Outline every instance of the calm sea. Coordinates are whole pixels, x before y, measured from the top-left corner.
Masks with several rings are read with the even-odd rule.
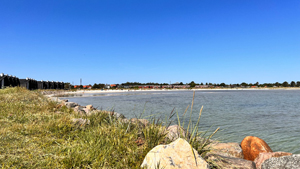
[[[205,131],[210,128],[212,130],[221,127],[215,138],[224,142],[241,142],[244,137],[250,135],[259,137],[267,142],[273,151],[282,151],[300,154],[300,90],[208,90],[195,91],[195,95],[192,118],[196,122],[201,108],[203,105],[203,110],[200,122],[201,130]],[[86,105],[91,104],[99,109],[108,110],[113,110],[124,115],[128,118],[136,117],[142,114],[145,117],[156,114],[156,117],[165,117],[169,115],[173,109],[181,116],[182,116],[187,106],[192,104],[193,91],[134,91],[136,92],[112,93],[102,93],[84,94],[80,97],[68,97],[69,101],[76,102],[82,105]],[[190,108],[186,115],[186,119],[189,119]],[[172,120],[176,120],[176,115]]]

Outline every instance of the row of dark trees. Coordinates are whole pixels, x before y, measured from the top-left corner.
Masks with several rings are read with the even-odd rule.
[[[245,87],[249,86],[266,87],[264,86],[271,87],[300,87],[300,81],[294,82],[296,81],[291,81],[290,83],[286,81],[285,81],[281,83],[277,82],[273,83],[266,83],[260,84],[259,82],[253,83],[248,83],[244,82],[235,84],[217,83],[196,83],[193,81],[189,82],[191,83],[185,83],[188,85],[193,88],[194,87],[197,85],[204,85],[217,87]],[[121,83],[122,86],[129,86],[148,85],[161,85],[159,86],[166,85],[170,85],[167,83],[157,83],[151,82],[147,83],[131,82]],[[100,84],[94,83],[96,84],[92,85],[92,89],[103,89],[105,86],[105,84],[99,83]],[[69,83],[65,83],[65,89],[74,89],[74,86]],[[181,82],[180,83],[176,83],[176,85],[186,85]],[[81,89],[84,87],[80,86]]]
[[[92,89],[103,89],[105,86],[105,84],[100,84],[102,83],[97,84],[95,83],[92,87]]]
[[[185,83],[191,86],[189,87],[194,87],[197,85],[207,85],[211,86],[228,87],[232,86],[237,87],[244,87],[251,86],[266,87],[264,86],[270,87],[274,87],[274,86],[278,87],[282,86],[283,87],[300,87],[300,81],[294,82],[296,81],[291,81],[290,83],[286,81],[285,81],[282,83],[277,82],[273,83],[266,83],[260,84],[259,82],[253,83],[249,83],[243,82],[239,84],[240,83],[235,84],[217,83],[196,83],[193,81],[189,82],[191,83]],[[170,85],[167,83],[155,83],[151,82],[147,83],[131,82],[125,82],[127,83],[122,83],[122,85]],[[184,85],[183,82],[179,82],[181,83],[177,83],[176,85]]]
[[[294,82],[296,81],[291,81],[290,83],[286,81],[282,82],[284,83],[275,82],[277,83],[266,83],[260,84],[259,82],[253,83],[249,83],[243,82],[239,84],[233,84],[217,83],[205,83],[205,85],[215,86],[226,87],[226,86],[230,86],[243,87],[251,86],[266,87],[264,86],[271,87],[300,87],[300,81]],[[193,81],[189,83],[188,83],[191,87],[195,87],[197,85],[204,85],[203,83],[196,83]]]

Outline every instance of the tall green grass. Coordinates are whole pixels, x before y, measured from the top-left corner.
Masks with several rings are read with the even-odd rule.
[[[60,107],[57,103],[49,100],[37,91],[29,91],[23,88],[15,87],[17,88],[8,88],[0,90],[0,166],[3,168],[139,168],[146,154],[157,145],[162,144],[169,144],[171,140],[166,139],[166,128],[170,122],[163,122],[158,119],[151,119],[149,125],[144,126],[137,123],[133,123],[115,118],[104,112],[100,112],[87,117],[81,117],[71,109],[64,106]],[[198,122],[195,125],[189,124],[188,134],[181,136],[188,140],[195,149],[201,154],[206,151],[206,142],[199,141]],[[90,120],[90,124],[86,126],[77,126],[72,123],[72,118],[84,118]]]

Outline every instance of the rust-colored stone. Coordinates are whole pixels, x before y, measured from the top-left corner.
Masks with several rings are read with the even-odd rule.
[[[259,154],[259,153],[272,152],[274,152],[271,149],[265,141],[257,137],[252,136],[248,136],[244,138],[241,143],[241,147],[243,151],[244,159],[254,161],[255,159]]]

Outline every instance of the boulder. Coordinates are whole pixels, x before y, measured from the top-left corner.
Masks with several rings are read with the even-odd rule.
[[[257,156],[258,158],[259,153],[272,152],[273,152],[266,142],[263,140],[257,137],[251,136],[247,136],[242,140],[241,144],[242,152],[243,150],[244,159],[254,161]]]
[[[209,167],[208,163],[200,156],[196,150],[192,148],[190,144],[185,140],[181,138],[178,138],[177,140],[173,142],[168,145],[159,145],[155,147],[149,152],[147,154],[141,166],[146,168],[149,169],[163,168],[166,169],[180,169],[178,168],[185,169],[208,169]]]
[[[206,161],[208,161],[218,167],[216,168],[227,169],[256,169],[255,164],[253,161],[246,160],[241,158],[229,157],[214,154],[210,154],[205,157],[206,159]]]
[[[212,144],[210,145],[211,151],[210,153],[213,154],[217,154],[222,156],[233,157],[240,158],[244,158],[243,152],[239,144],[237,143],[231,142],[233,143],[220,143]]]
[[[270,158],[275,157],[289,156],[293,154],[292,153],[282,152],[271,152],[267,153],[260,153],[259,155],[254,161],[256,165],[256,167],[257,169],[261,169],[261,166],[264,161]]]
[[[264,161],[261,166],[261,169],[299,169],[300,167],[300,154],[295,154],[290,156],[274,157],[270,158]]]
[[[180,126],[176,125],[172,125],[167,128],[167,133],[166,137],[170,140],[173,140],[171,141],[175,140],[181,136],[185,136],[186,134],[186,132],[184,128]]]
[[[73,108],[77,106],[80,106],[76,103],[72,102],[65,102],[65,105],[69,108]]]

